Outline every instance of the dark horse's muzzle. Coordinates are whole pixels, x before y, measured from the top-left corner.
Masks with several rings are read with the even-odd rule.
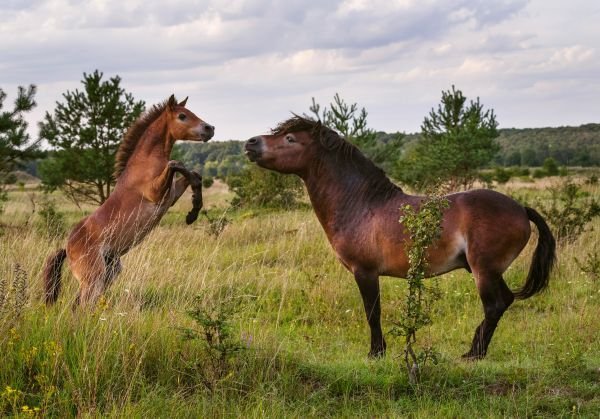
[[[245,155],[252,161],[256,161],[260,156],[262,152],[262,139],[260,136],[256,136],[249,139],[245,144]]]

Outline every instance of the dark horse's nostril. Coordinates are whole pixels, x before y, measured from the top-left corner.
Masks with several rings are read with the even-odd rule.
[[[215,127],[209,124],[205,124],[205,129],[207,129],[209,131],[214,132]]]
[[[259,137],[254,137],[250,138],[247,142],[247,143],[252,145],[253,144],[259,143],[258,142]]]

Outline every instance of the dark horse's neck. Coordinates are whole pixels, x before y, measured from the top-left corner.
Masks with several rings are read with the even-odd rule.
[[[391,182],[384,172],[368,159],[357,149],[352,145],[343,150],[324,153],[308,170],[300,175],[304,181],[313,207],[321,223],[326,230],[332,229],[336,230],[343,227],[374,207],[379,206],[396,194],[402,194],[402,190]]]

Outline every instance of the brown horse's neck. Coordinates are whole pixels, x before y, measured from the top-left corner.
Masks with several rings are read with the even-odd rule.
[[[144,167],[148,173],[156,175],[162,171],[169,160],[171,152],[175,142],[175,138],[170,135],[168,131],[167,121],[164,114],[151,124],[140,139],[134,152],[130,160],[129,164],[144,161]]]
[[[331,228],[338,229],[350,222],[356,221],[356,217],[363,213],[383,204],[395,195],[402,194],[402,190],[392,183],[379,168],[362,155],[356,156],[323,156],[301,176],[306,186],[313,207],[321,223],[325,229]]]

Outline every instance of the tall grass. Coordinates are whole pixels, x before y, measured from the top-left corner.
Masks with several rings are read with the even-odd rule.
[[[559,262],[547,292],[512,306],[501,321],[484,361],[470,363],[459,360],[484,314],[470,274],[460,270],[440,278],[441,300],[437,302],[432,325],[420,338],[442,352],[440,365],[426,367],[418,394],[410,386],[401,365],[402,341],[389,336],[387,359],[368,361],[368,329],[360,296],[352,278],[338,263],[312,211],[263,214],[231,214],[232,221],[219,236],[210,234],[206,219],[191,227],[183,223],[190,202],[184,197],[151,235],[123,258],[124,270],[97,307],[88,311],[70,309],[78,288],[68,269],[64,269],[64,288],[57,305],[47,309],[42,303],[41,272],[45,257],[63,243],[24,223],[29,218],[26,197],[13,192],[2,220],[4,227],[0,244],[0,352],[0,415],[152,417],[263,416],[410,416],[415,417],[596,416],[600,410],[600,282],[581,271],[575,261],[600,243],[600,222],[577,241],[559,249]],[[246,349],[235,353],[229,368],[210,390],[201,382],[202,368],[208,368],[207,351],[201,341],[184,339],[182,329],[196,327],[186,312],[194,307],[196,295],[203,294],[202,305],[215,310],[232,298],[243,298],[245,302],[237,314],[230,317],[233,338]],[[407,284],[401,279],[383,278],[382,287],[383,330],[389,330],[399,314]],[[505,276],[514,289],[525,280],[535,238]],[[17,263],[26,275],[26,289],[21,296],[14,286]],[[60,206],[70,224],[82,213],[63,202]],[[24,304],[17,316],[14,308],[21,300]],[[600,192],[597,186],[589,186],[591,194]]]

